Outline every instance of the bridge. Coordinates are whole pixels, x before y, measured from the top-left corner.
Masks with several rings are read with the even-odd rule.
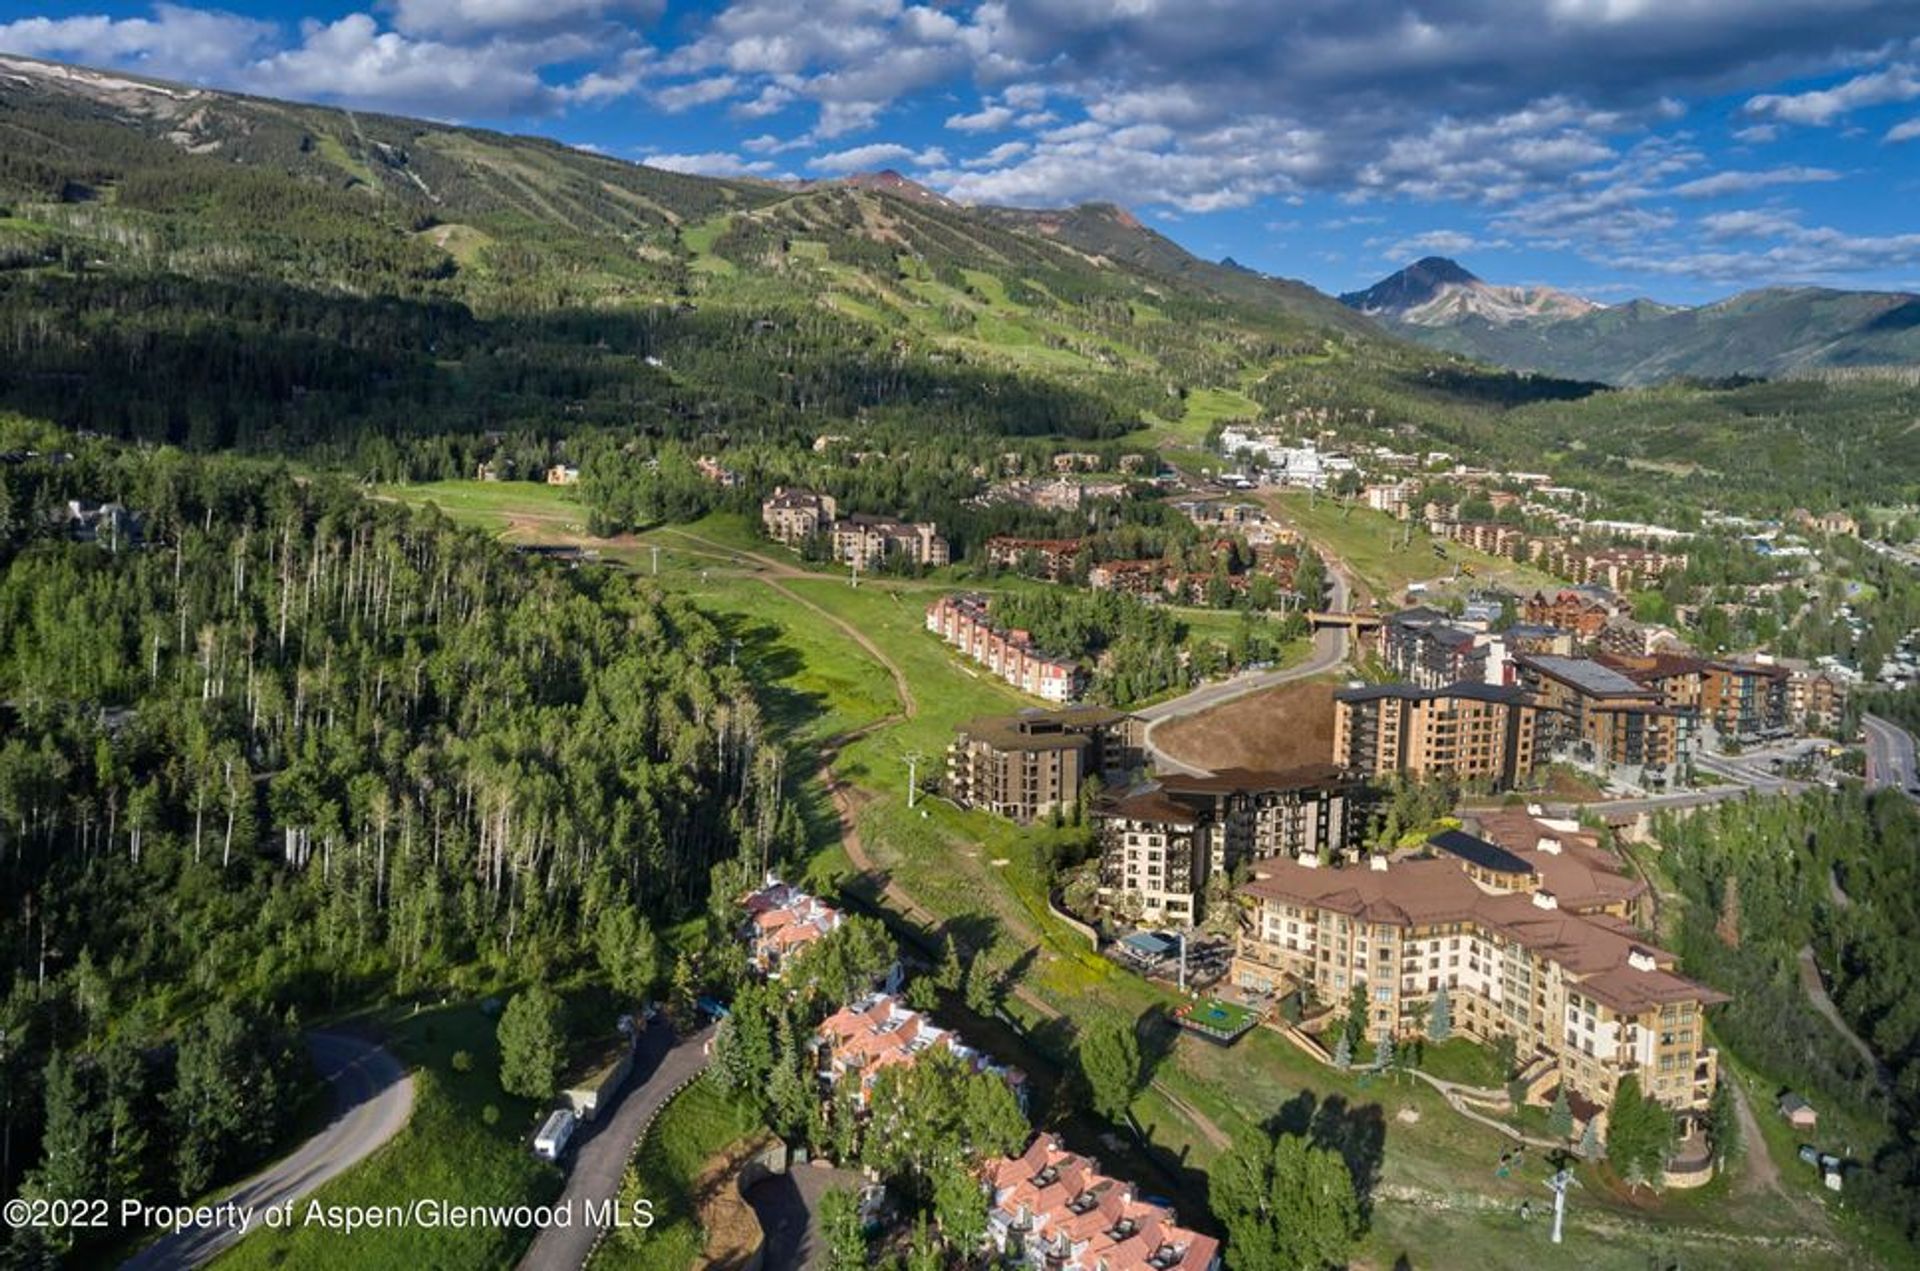
[[[1337,628],[1345,630],[1349,635],[1357,639],[1378,631],[1384,623],[1384,617],[1377,613],[1359,613],[1335,611],[1311,611],[1307,615],[1311,627],[1316,630]]]

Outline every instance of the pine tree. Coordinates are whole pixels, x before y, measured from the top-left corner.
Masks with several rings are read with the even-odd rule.
[[[537,983],[515,995],[503,1012],[497,1032],[501,1055],[500,1082],[507,1092],[536,1100],[546,1100],[554,1095],[564,1060],[563,1006],[557,995],[543,983]]]
[[[1549,1134],[1555,1138],[1566,1139],[1571,1136],[1573,1118],[1566,1088],[1563,1083],[1558,1089],[1550,1109],[1547,1125]]]
[[[1431,1003],[1427,1020],[1427,1036],[1436,1043],[1448,1041],[1452,1034],[1451,1007],[1447,987],[1443,984],[1438,989]]]
[[[851,1189],[836,1188],[828,1191],[821,1197],[819,1215],[826,1246],[824,1265],[828,1271],[864,1271],[868,1264],[868,1246],[859,1211],[858,1197]]]
[[[676,1030],[683,1034],[690,1033],[696,1027],[698,1018],[697,996],[698,992],[692,964],[687,954],[682,952],[676,960],[670,979],[667,1003],[667,1013]]]
[[[1743,1145],[1742,1128],[1736,1104],[1736,1096],[1731,1086],[1732,1077],[1722,1076],[1715,1088],[1709,1104],[1707,1116],[1707,1133],[1714,1159],[1721,1164],[1739,1158]]]
[[[1595,1116],[1588,1119],[1583,1129],[1577,1149],[1578,1154],[1581,1158],[1590,1162],[1600,1160],[1602,1150],[1598,1130],[1598,1118]]]
[[[1142,1071],[1141,1055],[1133,1023],[1123,1019],[1102,1017],[1088,1026],[1076,1049],[1079,1072],[1089,1095],[1092,1111],[1110,1123],[1120,1126],[1139,1087]]]
[[[1343,1071],[1351,1067],[1353,1056],[1353,1050],[1350,1031],[1344,1028],[1338,1034],[1333,1052],[1332,1059],[1335,1066]]]
[[[936,984],[943,992],[956,992],[962,984],[965,970],[960,960],[952,935],[948,934],[945,938],[945,947],[943,959],[935,977]]]

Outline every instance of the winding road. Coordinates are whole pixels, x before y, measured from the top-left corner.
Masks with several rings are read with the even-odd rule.
[[[376,1151],[405,1127],[413,1109],[414,1083],[394,1055],[376,1044],[348,1034],[315,1032],[305,1038],[316,1071],[332,1088],[334,1114],[327,1126],[282,1160],[208,1204],[231,1203],[258,1213],[274,1205],[302,1198]],[[242,1237],[242,1230],[229,1224],[188,1227],[151,1243],[123,1264],[123,1271],[167,1271],[204,1265]]]
[[[1866,746],[1866,777],[1868,786],[1873,789],[1892,787],[1903,789],[1911,798],[1920,782],[1920,768],[1916,767],[1915,739],[1912,734],[1883,718],[1869,714],[1862,719]]]
[[[711,1026],[677,1042],[672,1029],[663,1019],[645,1028],[635,1051],[634,1066],[611,1113],[580,1129],[571,1145],[572,1163],[560,1205],[574,1220],[568,1225],[542,1228],[519,1264],[523,1271],[571,1271],[585,1266],[603,1230],[584,1221],[586,1210],[614,1200],[637,1142],[668,1099],[707,1066],[706,1044],[714,1032]]]

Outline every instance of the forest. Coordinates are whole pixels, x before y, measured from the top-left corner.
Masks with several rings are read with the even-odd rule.
[[[258,462],[40,436],[0,438],[0,790],[0,950],[10,991],[0,1009],[12,1185],[45,1195],[78,1195],[104,1171],[146,1196],[190,1196],[260,1157],[288,1121],[288,1090],[305,1087],[291,1039],[298,1019],[384,996],[510,982],[589,963],[613,919],[669,922],[702,910],[716,864],[777,861],[801,842],[798,814],[782,799],[782,759],[715,626],[688,605],[623,575],[530,561],[435,514],[370,500],[349,485]],[[110,536],[74,516],[100,502],[128,510]],[[225,1074],[226,1114],[194,1112],[209,1074]],[[149,1105],[171,1109],[164,1133],[146,1118]],[[70,1124],[76,1089],[94,1121]],[[123,1139],[131,1123],[151,1128],[143,1147]],[[75,1168],[71,1142],[95,1145]]]
[[[1920,927],[1920,811],[1899,791],[1872,796],[1848,791],[1721,804],[1684,819],[1663,819],[1656,836],[1668,849],[1660,860],[1685,897],[1679,952],[1690,973],[1733,996],[1711,1016],[1714,1030],[1744,1061],[1780,1083],[1888,1125],[1887,1141],[1861,1159],[1848,1193],[1912,1241],[1920,1234],[1920,1156],[1914,1141],[1920,1122],[1920,948],[1913,936]],[[1870,1047],[1875,1062],[1869,1063],[1811,1005],[1799,972],[1803,950],[1810,954],[1848,1026]]]

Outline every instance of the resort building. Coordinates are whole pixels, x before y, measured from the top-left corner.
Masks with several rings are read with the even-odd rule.
[[[817,1072],[823,1086],[830,1091],[844,1081],[856,1081],[857,1105],[866,1107],[879,1074],[894,1065],[911,1064],[933,1049],[946,1049],[974,1072],[990,1072],[1004,1079],[1025,1108],[1026,1100],[1026,1076],[1020,1069],[995,1063],[989,1056],[964,1044],[953,1030],[941,1028],[926,1015],[911,1008],[889,993],[876,993],[836,1011],[821,1024],[812,1043],[817,1059]]]
[[[1329,764],[1282,772],[1224,771],[1211,776],[1165,775],[1150,786],[1102,802],[1093,809],[1101,851],[1101,902],[1147,924],[1190,927],[1204,918],[1209,883],[1217,879],[1223,890],[1237,869],[1276,856],[1328,859],[1346,853],[1358,839],[1363,784]]]
[[[771,539],[789,547],[795,547],[825,530],[837,516],[837,504],[834,497],[808,490],[779,487],[762,502],[763,526]]]
[[[1144,764],[1143,725],[1139,718],[1101,707],[1083,706],[977,719],[961,725],[947,755],[946,794],[962,806],[983,808],[1024,824],[1057,811],[1063,812],[1078,805],[1085,780],[1096,774],[1109,786],[1121,785]]]
[[[1704,1113],[1717,1077],[1717,1053],[1706,1044],[1704,1008],[1727,998],[1678,974],[1674,956],[1647,943],[1630,923],[1608,911],[1574,912],[1546,885],[1538,857],[1459,832],[1433,844],[1434,856],[1339,869],[1275,860],[1238,890],[1249,907],[1232,968],[1234,983],[1272,992],[1305,985],[1320,1002],[1345,1003],[1356,987],[1365,990],[1372,1034],[1421,1035],[1436,998],[1445,992],[1453,1030],[1482,1043],[1512,1037],[1521,1062],[1519,1080],[1534,1099],[1563,1086],[1582,1121],[1605,1111],[1624,1075],[1637,1073],[1643,1090],[1680,1114]]]
[[[943,566],[950,562],[950,547],[933,523],[912,523],[889,517],[855,514],[834,521],[829,528],[833,558],[856,569],[870,571],[895,558],[903,558],[923,567]]]
[[[750,966],[768,979],[779,979],[782,967],[795,955],[839,927],[844,919],[837,909],[769,874],[761,888],[749,894],[742,902],[748,916],[746,932]]]
[[[989,599],[976,593],[943,596],[926,611],[926,628],[995,675],[1024,692],[1049,701],[1063,703],[1077,699],[1085,689],[1089,677],[1078,661],[1039,650],[1026,630],[1004,628],[992,619]]]
[[[1564,759],[1642,788],[1660,788],[1688,777],[1697,743],[1698,709],[1668,705],[1661,688],[1641,683],[1598,661],[1545,655],[1523,655],[1514,660],[1519,682],[1540,707],[1539,748],[1543,755]]]
[[[1382,624],[1380,638],[1382,660],[1396,678],[1427,690],[1465,682],[1487,681],[1488,653],[1479,640],[1480,633],[1452,621],[1447,614],[1430,608],[1418,607],[1389,615]]]
[[[1336,691],[1332,763],[1362,777],[1378,778],[1401,774],[1420,779],[1448,776],[1463,784],[1482,784],[1495,789],[1508,789],[1530,777],[1536,761],[1536,709],[1521,689],[1475,683],[1458,683],[1445,688],[1426,689],[1404,684],[1365,686]]]
[[[1141,1199],[1131,1185],[1101,1173],[1097,1161],[1068,1151],[1056,1135],[1038,1134],[1021,1156],[989,1160],[979,1170],[988,1198],[988,1239],[1005,1263],[1038,1271],[1218,1271],[1222,1264],[1219,1240],[1179,1226],[1175,1213],[1165,1205]]]

